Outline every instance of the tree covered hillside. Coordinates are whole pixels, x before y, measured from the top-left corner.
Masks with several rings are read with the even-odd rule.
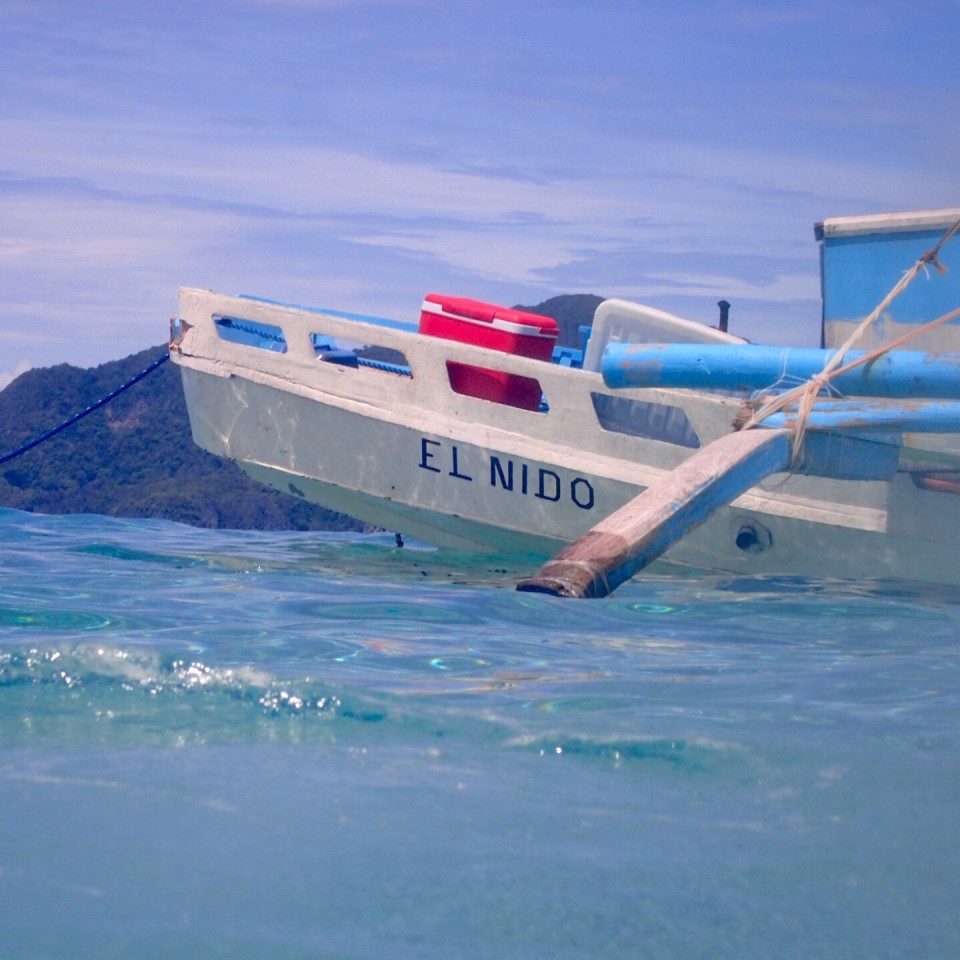
[[[164,518],[198,526],[243,529],[361,529],[353,520],[265,488],[248,479],[238,467],[193,445],[177,367],[167,362],[133,387],[73,426],[0,467],[0,505],[44,513],[96,513],[115,516]],[[102,398],[167,351],[165,344],[89,370],[65,365],[31,370],[17,378],[0,395],[0,451],[10,452]]]
[[[523,306],[517,308],[541,315],[553,317],[557,322],[559,329],[558,344],[579,349],[582,344],[581,326],[591,326],[596,308],[605,298],[591,294],[578,294],[553,297],[535,306]]]

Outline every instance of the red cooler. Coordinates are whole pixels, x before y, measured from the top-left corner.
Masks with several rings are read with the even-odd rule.
[[[511,354],[550,361],[559,330],[553,318],[470,299],[431,293],[423,301],[419,330],[422,334],[468,343]],[[452,388],[458,393],[535,411],[540,406],[541,388],[536,379],[449,361],[447,365]]]

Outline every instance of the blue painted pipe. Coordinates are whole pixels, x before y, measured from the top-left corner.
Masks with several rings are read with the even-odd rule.
[[[748,391],[792,387],[819,373],[835,354],[834,350],[761,346],[749,344],[610,344],[605,349],[601,364],[604,381],[608,387],[662,387]],[[893,351],[834,379],[831,384],[846,396],[960,399],[960,353],[939,354],[905,351]],[[843,365],[864,356],[864,351],[847,351]]]
[[[818,400],[810,412],[807,421],[807,429],[814,431],[870,431],[918,433],[947,433],[960,432],[960,403],[935,401],[905,400],[898,402],[845,401]],[[797,405],[792,405],[783,411],[772,414],[762,421],[762,426],[774,428],[795,428],[797,420]]]

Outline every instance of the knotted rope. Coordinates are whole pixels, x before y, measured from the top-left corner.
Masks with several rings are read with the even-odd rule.
[[[960,316],[960,308],[953,310],[878,347],[850,363],[843,364],[844,356],[868,329],[909,285],[921,270],[933,265],[941,276],[948,271],[938,260],[939,251],[960,229],[959,218],[931,249],[924,253],[920,257],[877,306],[853,331],[820,372],[801,385],[767,401],[744,423],[741,429],[750,429],[771,415],[795,403],[798,407],[794,430],[792,459],[794,464],[800,459],[809,415],[819,394],[835,378],[865,364],[872,362],[888,352]]]

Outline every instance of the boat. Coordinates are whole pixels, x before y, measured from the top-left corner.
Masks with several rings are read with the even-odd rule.
[[[549,562],[521,587],[564,595],[601,596],[651,562],[746,576],[885,578],[960,586],[960,441],[950,416],[960,351],[960,271],[955,246],[944,242],[960,221],[960,209],[827,219],[814,226],[821,259],[822,344],[793,372],[795,356],[784,348],[760,348],[729,332],[622,299],[604,300],[578,347],[556,346],[557,325],[547,317],[459,296],[428,294],[410,319],[396,320],[184,287],[171,327],[170,358],[180,369],[194,443],[236,463],[255,481],[394,533],[440,547],[518,555]],[[860,364],[840,396],[823,379],[790,407],[791,389],[823,365],[844,366],[853,334]],[[917,364],[945,372],[933,386],[917,388]],[[915,278],[893,298],[883,299],[913,265]],[[588,571],[585,586],[569,587],[577,568]],[[685,359],[657,360],[667,348]],[[887,383],[914,383],[912,394]],[[889,371],[894,359],[914,366]]]

